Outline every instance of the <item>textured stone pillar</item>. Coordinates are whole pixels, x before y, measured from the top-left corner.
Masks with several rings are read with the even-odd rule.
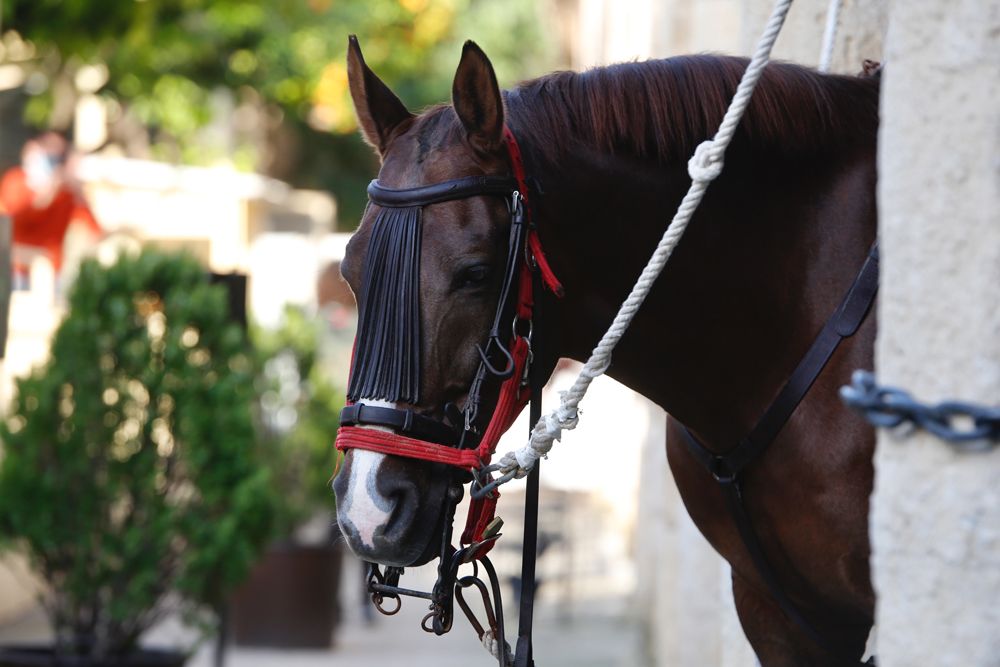
[[[863,59],[882,60],[882,47],[886,24],[887,0],[843,0],[830,72],[850,74],[860,72]],[[795,0],[789,12],[785,26],[775,45],[773,57],[812,66],[818,65],[829,0]],[[743,53],[749,53],[754,47],[774,5],[774,0],[743,0],[744,13],[741,40]]]
[[[883,258],[876,365],[880,382],[905,388],[923,401],[964,400],[1000,405],[1000,104],[1000,0],[896,0],[891,4],[879,147],[879,208]],[[964,453],[922,431],[901,436],[879,433],[872,512],[873,574],[878,595],[876,648],[880,667],[983,667],[1000,664],[1000,452]]]

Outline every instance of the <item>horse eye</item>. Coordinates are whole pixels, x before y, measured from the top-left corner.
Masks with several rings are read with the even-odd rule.
[[[459,275],[459,282],[462,287],[477,287],[482,285],[488,280],[490,273],[490,266],[483,264],[468,267],[462,270]]]

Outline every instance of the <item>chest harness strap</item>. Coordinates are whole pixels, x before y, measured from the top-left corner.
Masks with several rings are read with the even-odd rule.
[[[878,250],[876,242],[872,247],[860,271],[834,315],[829,319],[772,403],[748,434],[733,449],[722,455],[709,450],[685,425],[677,421],[689,451],[706,469],[719,485],[742,540],[761,578],[787,617],[797,625],[818,645],[832,655],[841,657],[846,665],[861,665],[855,659],[843,656],[843,650],[818,632],[784,590],[766,554],[745,505],[742,475],[747,466],[761,456],[777,436],[841,342],[856,332],[870,310],[878,289]],[[872,659],[863,665],[875,665]]]

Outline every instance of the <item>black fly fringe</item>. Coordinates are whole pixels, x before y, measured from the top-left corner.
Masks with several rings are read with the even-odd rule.
[[[405,403],[417,403],[419,399],[420,373],[420,349],[419,273],[421,250],[421,207],[398,208],[384,207],[375,220],[364,271],[362,295],[353,365],[347,396],[353,402],[364,398]]]

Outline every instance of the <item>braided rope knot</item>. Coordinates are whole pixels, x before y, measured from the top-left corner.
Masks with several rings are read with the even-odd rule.
[[[524,446],[503,456],[500,461],[499,468],[505,472],[515,472],[514,478],[522,478],[527,474],[539,459],[547,455],[555,441],[561,440],[563,430],[573,430],[579,422],[579,411],[574,407],[562,405],[557,409],[542,417],[536,425],[528,443]]]
[[[717,149],[716,140],[707,140],[698,145],[693,155],[688,162],[688,172],[693,181],[705,183],[713,181],[721,174],[724,164],[723,153]]]

